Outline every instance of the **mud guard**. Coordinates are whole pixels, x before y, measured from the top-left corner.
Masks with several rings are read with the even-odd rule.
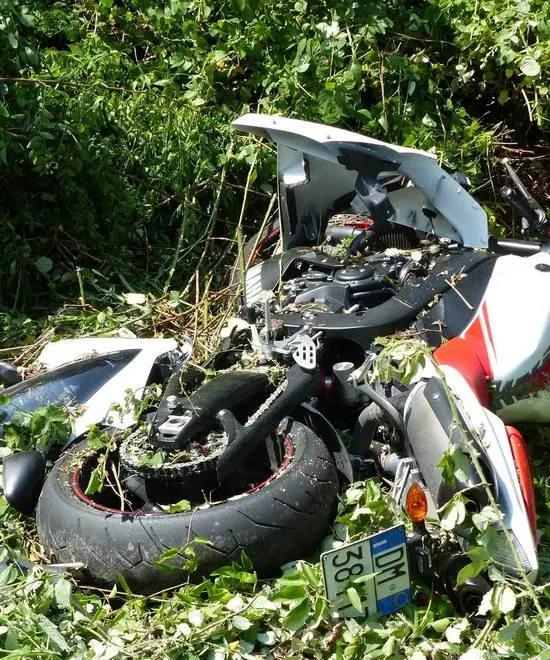
[[[353,471],[348,452],[339,435],[334,427],[322,413],[310,404],[304,402],[297,407],[292,416],[298,421],[312,429],[323,441],[333,456],[341,486],[345,486],[353,482]]]

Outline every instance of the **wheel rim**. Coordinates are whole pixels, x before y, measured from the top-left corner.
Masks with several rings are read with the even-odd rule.
[[[78,456],[79,460],[70,468],[70,487],[75,497],[94,509],[110,513],[124,515],[174,515],[169,510],[169,505],[185,500],[189,501],[192,508],[218,505],[233,498],[246,496],[257,492],[280,478],[289,468],[295,456],[294,444],[290,436],[280,428],[262,444],[250,473],[254,473],[255,478],[230,491],[224,491],[218,484],[215,470],[216,458],[222,450],[204,461],[178,464],[174,470],[163,471],[158,474],[158,482],[162,482],[167,493],[177,493],[167,501],[158,502],[152,499],[148,502],[124,486],[124,479],[121,475],[120,447],[115,451],[110,453],[105,462],[107,473],[119,475],[107,478],[101,493],[92,494],[85,493],[93,470],[98,464],[100,453],[92,449]],[[208,485],[208,483],[214,484],[212,489],[198,488],[200,484]],[[194,487],[196,496],[186,497]],[[191,480],[191,488],[186,490],[184,485]],[[150,476],[145,482],[151,484],[152,480]],[[144,477],[136,471],[135,476]],[[160,507],[151,510],[151,505]],[[199,466],[195,471],[191,466]],[[120,486],[123,492],[117,491]]]

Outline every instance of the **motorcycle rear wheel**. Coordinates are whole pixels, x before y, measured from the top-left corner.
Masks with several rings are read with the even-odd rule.
[[[325,533],[335,512],[339,482],[332,455],[323,442],[311,429],[291,418],[284,418],[274,438],[280,451],[277,468],[264,481],[225,499],[178,513],[146,510],[122,510],[93,499],[85,494],[90,472],[97,463],[97,452],[83,441],[70,448],[56,463],[43,488],[37,510],[37,524],[39,537],[46,551],[59,563],[81,562],[86,565],[94,583],[103,585],[115,583],[121,575],[134,591],[145,594],[178,585],[190,577],[184,566],[189,557],[185,551],[189,542],[193,547],[196,563],[195,575],[204,576],[223,565],[239,559],[242,551],[250,558],[257,573],[267,576],[275,574],[282,564],[309,554]],[[179,551],[164,567],[158,565],[161,555],[174,547]],[[197,537],[208,542],[192,543]]]

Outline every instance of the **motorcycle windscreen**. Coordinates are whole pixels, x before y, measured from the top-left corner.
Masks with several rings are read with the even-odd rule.
[[[62,407],[73,407],[86,404],[92,396],[120,371],[128,365],[139,353],[139,349],[130,349],[106,355],[95,356],[65,365],[23,382],[2,391],[2,395],[9,397],[9,402],[0,407],[0,425],[8,423],[16,412],[32,412],[38,408],[52,404]],[[3,434],[3,428],[0,426],[0,438]]]

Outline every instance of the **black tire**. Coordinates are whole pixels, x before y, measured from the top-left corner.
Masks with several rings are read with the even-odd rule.
[[[196,552],[197,567],[195,575],[208,575],[211,571],[240,557],[244,550],[260,575],[274,575],[283,563],[305,556],[313,550],[327,530],[335,510],[339,484],[337,472],[330,452],[322,441],[310,428],[290,418],[281,421],[278,434],[285,448],[282,464],[270,478],[247,492],[214,504],[185,513],[125,512],[99,505],[84,494],[83,474],[94,455],[84,440],[70,448],[55,465],[44,486],[37,509],[38,535],[45,549],[58,562],[81,562],[86,565],[95,584],[113,584],[121,574],[136,592],[149,593],[179,584],[189,576],[180,568],[188,558],[184,551],[186,544],[198,537],[209,539],[209,544],[192,544]],[[180,552],[168,564],[173,569],[168,571],[154,564],[170,548],[180,548]]]

